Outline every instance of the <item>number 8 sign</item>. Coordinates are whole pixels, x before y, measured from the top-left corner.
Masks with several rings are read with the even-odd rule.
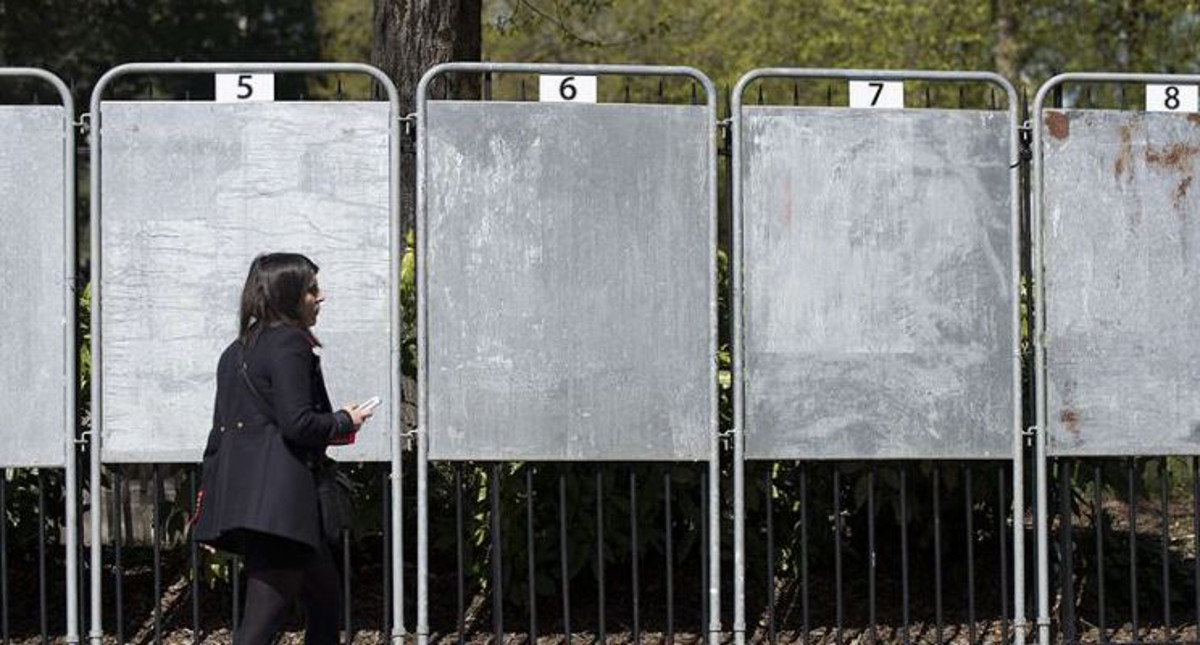
[[[597,80],[595,76],[564,75],[540,75],[539,80],[539,102],[558,102],[595,103],[597,99]]]
[[[1146,89],[1146,110],[1153,112],[1196,112],[1198,108],[1198,87],[1194,85],[1177,85],[1147,84]]]

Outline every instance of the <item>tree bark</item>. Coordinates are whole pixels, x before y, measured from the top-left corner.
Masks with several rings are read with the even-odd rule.
[[[992,0],[992,10],[995,26],[995,39],[994,55],[997,72],[1019,87],[1022,83],[1020,77],[1020,44],[1018,38],[1019,21],[1018,14],[1018,3],[1014,0]]]
[[[372,63],[390,77],[398,89],[402,114],[415,113],[415,96],[419,80],[430,67],[443,62],[480,60],[482,45],[482,0],[374,0]],[[407,156],[401,168],[401,209],[405,232],[412,230],[415,201],[415,166]],[[433,89],[437,98],[447,95],[456,98],[473,98],[479,96],[479,76],[458,75],[449,78],[447,84],[438,83]]]

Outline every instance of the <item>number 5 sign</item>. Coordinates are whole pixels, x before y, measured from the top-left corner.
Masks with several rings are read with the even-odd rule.
[[[597,99],[597,80],[595,76],[540,75],[539,80],[539,102],[562,102],[595,103]]]
[[[274,74],[250,74],[215,74],[215,102],[274,101]]]

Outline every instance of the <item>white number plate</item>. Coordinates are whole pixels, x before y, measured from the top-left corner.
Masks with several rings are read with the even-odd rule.
[[[900,81],[859,81],[851,80],[849,86],[850,108],[904,108],[904,83]]]
[[[1146,89],[1146,110],[1154,112],[1196,112],[1198,108],[1198,87],[1194,85],[1179,85],[1147,84]]]
[[[274,85],[274,74],[264,73],[266,74],[215,74],[215,101],[220,102],[269,101],[275,100]]]
[[[595,76],[564,75],[541,75],[539,79],[539,101],[544,102],[562,102],[595,103],[597,99],[597,80]]]

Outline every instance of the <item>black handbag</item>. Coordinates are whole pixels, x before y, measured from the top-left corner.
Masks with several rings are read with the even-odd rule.
[[[344,533],[350,529],[353,513],[352,501],[356,485],[340,470],[338,462],[322,454],[315,459],[305,462],[314,477],[316,489],[321,533],[327,544],[337,544],[341,542]],[[248,369],[243,356],[239,371],[244,382],[264,415],[271,423],[277,423],[269,404],[253,384],[248,374]]]
[[[334,544],[340,543],[344,533],[350,529],[353,513],[352,501],[356,486],[345,473],[340,470],[338,462],[323,455],[317,462],[308,464],[315,476],[322,535],[327,543]]]

